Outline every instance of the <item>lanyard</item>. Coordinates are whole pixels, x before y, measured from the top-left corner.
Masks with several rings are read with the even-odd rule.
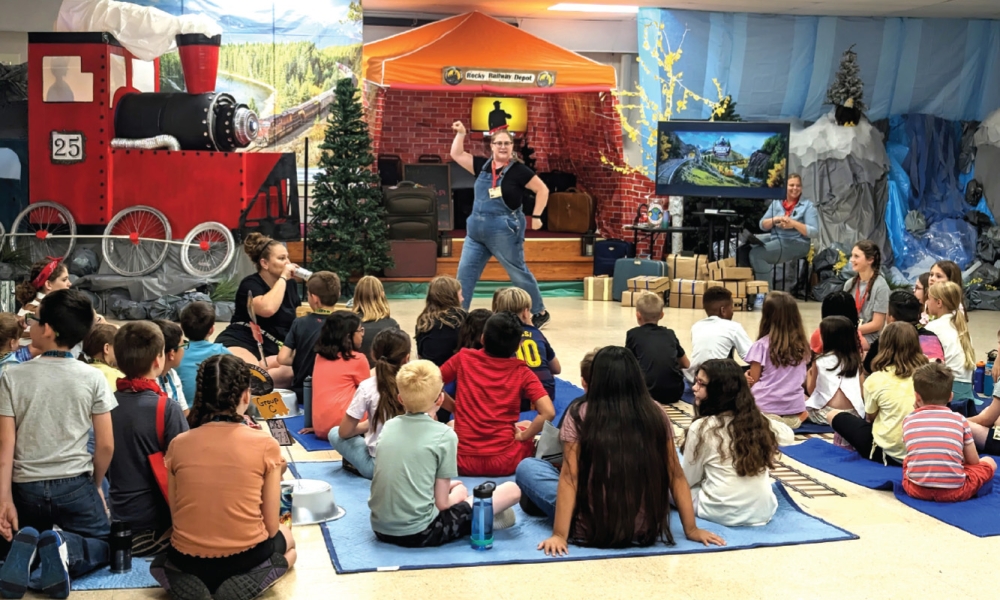
[[[864,302],[860,294],[860,287],[861,283],[860,278],[858,282],[855,286],[855,302],[857,310],[860,315]],[[872,285],[870,281],[866,283],[866,290],[868,285]]]
[[[496,188],[499,180],[501,180],[507,169],[509,169],[511,163],[509,161],[506,166],[502,167],[499,174],[497,172],[495,162],[491,161],[492,181],[492,187]]]
[[[67,358],[73,359],[73,354],[68,351],[57,351],[53,350],[44,352],[41,356],[44,357]]]

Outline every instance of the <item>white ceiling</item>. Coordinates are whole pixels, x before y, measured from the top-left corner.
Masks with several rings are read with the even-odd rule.
[[[710,11],[770,13],[804,15],[883,16],[946,18],[989,18],[1000,19],[1000,0],[625,0],[571,0],[578,3],[627,4],[643,6]],[[601,19],[617,20],[635,18],[630,15],[583,13],[572,13],[546,10],[561,0],[362,0],[366,15],[397,16],[401,13],[411,16],[454,15],[476,9],[494,17],[570,19],[588,20]]]

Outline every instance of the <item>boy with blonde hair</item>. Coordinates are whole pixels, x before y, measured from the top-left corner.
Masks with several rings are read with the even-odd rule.
[[[523,335],[516,354],[535,373],[551,400],[555,403],[555,375],[561,374],[561,366],[554,350],[542,332],[532,324],[531,303],[530,295],[524,290],[516,287],[499,288],[494,294],[492,308],[493,312],[513,312],[523,324]],[[522,402],[521,409],[522,413],[531,410],[530,402]]]
[[[658,295],[651,292],[643,292],[636,301],[636,315],[638,326],[628,331],[625,345],[636,357],[643,371],[649,392],[653,399],[662,404],[668,404],[680,400],[684,390],[684,377],[681,370],[690,367],[690,362],[674,331],[658,324],[663,317],[663,299]]]
[[[417,360],[401,366],[396,378],[400,401],[407,412],[386,422],[380,436],[369,502],[372,529],[381,541],[405,547],[436,547],[471,534],[472,503],[467,488],[459,481],[451,481],[457,474],[457,454],[458,438],[453,430],[432,418],[444,399],[441,372],[431,361]],[[509,482],[499,485],[494,492],[495,528],[509,527],[515,522],[512,508],[520,498],[520,491],[515,484]]]

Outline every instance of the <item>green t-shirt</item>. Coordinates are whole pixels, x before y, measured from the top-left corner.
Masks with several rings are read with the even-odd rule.
[[[379,436],[371,493],[368,503],[371,511],[371,524],[374,531],[390,536],[406,536],[424,531],[439,513],[434,500],[434,488],[436,479],[451,479],[457,477],[457,436],[451,428],[434,420],[426,413],[414,414],[408,413],[392,419],[385,423]]]

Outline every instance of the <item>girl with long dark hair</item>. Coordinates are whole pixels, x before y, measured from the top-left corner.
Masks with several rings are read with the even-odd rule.
[[[857,329],[854,323],[842,316],[825,317],[819,327],[823,343],[824,353],[818,357],[808,371],[806,382],[806,392],[810,395],[806,402],[810,421],[821,424],[827,424],[826,415],[831,409],[848,411],[859,417],[864,411],[864,401],[861,388],[861,368],[862,360],[856,336]]]
[[[368,480],[373,476],[377,441],[383,425],[392,418],[404,414],[405,410],[398,397],[396,376],[401,366],[410,361],[411,337],[400,329],[387,329],[379,333],[372,343],[371,354],[375,362],[375,375],[361,382],[339,426],[331,429],[328,438],[331,445],[343,456],[346,468],[353,466],[354,472]],[[361,421],[367,414],[369,419]]]
[[[591,381],[585,399],[572,407],[563,423],[560,436],[563,442],[564,458],[558,480],[533,478],[536,459],[523,460],[517,471],[517,484],[543,512],[554,518],[553,535],[537,546],[548,555],[567,555],[567,543],[604,548],[648,546],[660,541],[673,545],[673,536],[670,530],[670,495],[677,507],[686,538],[706,544],[725,545],[720,537],[696,526],[690,491],[673,442],[671,422],[649,395],[641,369],[635,357],[626,348],[611,346],[600,350],[594,359]]]
[[[852,249],[850,263],[856,274],[852,279],[845,283],[843,291],[852,292],[861,323],[858,328],[869,344],[877,339],[884,325],[887,312],[890,289],[884,277],[880,275],[881,261],[881,252],[877,244],[869,240],[861,240]]]
[[[312,374],[313,395],[311,409],[313,428],[302,428],[301,433],[314,432],[319,439],[329,439],[330,431],[341,423],[359,385],[371,376],[368,361],[360,351],[364,334],[361,318],[358,314],[345,311],[336,311],[327,317],[315,346],[317,355]]]
[[[779,451],[779,444],[788,444],[794,440],[794,433],[787,425],[765,417],[757,407],[741,368],[732,359],[716,359],[703,362],[696,374],[694,386],[696,417],[686,435],[682,467],[691,492],[697,516],[727,526],[764,525],[772,518],[777,508],[777,501],[769,475],[769,469],[774,467]]]

